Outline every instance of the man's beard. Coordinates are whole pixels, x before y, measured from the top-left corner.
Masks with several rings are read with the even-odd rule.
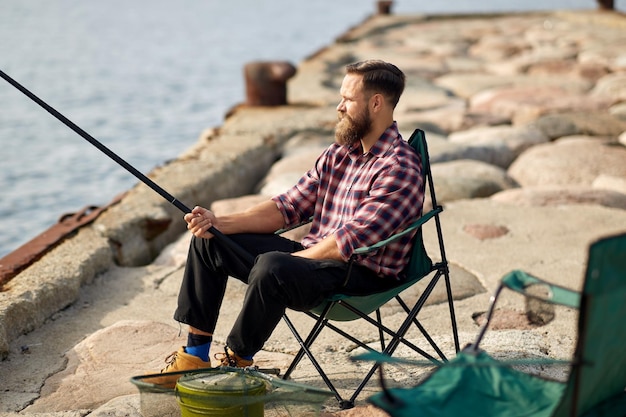
[[[366,109],[354,118],[352,118],[346,114],[339,113],[338,116],[339,121],[336,125],[335,132],[335,138],[338,144],[346,146],[350,146],[358,142],[370,132],[372,127],[372,121],[369,113],[369,109]]]

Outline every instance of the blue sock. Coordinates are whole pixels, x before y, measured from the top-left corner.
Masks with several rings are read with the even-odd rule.
[[[188,336],[188,342],[185,348],[185,352],[198,357],[204,361],[208,363],[209,357],[209,353],[212,340],[212,336],[208,336],[189,333]]]

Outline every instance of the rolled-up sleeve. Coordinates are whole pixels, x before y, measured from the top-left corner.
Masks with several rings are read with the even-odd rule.
[[[305,174],[297,183],[297,184],[284,193],[273,197],[272,199],[276,204],[284,219],[284,227],[287,228],[297,225],[308,219],[313,215],[319,180],[314,168]]]

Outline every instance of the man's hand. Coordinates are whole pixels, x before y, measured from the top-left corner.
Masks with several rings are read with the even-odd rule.
[[[215,226],[217,219],[215,215],[209,210],[202,207],[196,206],[192,211],[184,216],[184,219],[187,223],[188,230],[196,237],[209,239],[213,237],[212,233],[207,232],[209,228]]]
[[[208,239],[212,238],[214,234],[209,233],[207,229],[213,227],[223,234],[227,235],[239,233],[272,233],[284,226],[284,219],[276,204],[271,200],[267,200],[243,212],[225,215],[217,216],[212,212],[205,208],[197,206],[189,213],[184,216],[188,229],[195,237]]]

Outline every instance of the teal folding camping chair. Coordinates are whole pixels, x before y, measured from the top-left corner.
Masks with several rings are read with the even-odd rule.
[[[513,417],[626,416],[626,267],[626,234],[598,240],[590,246],[585,282],[581,293],[550,284],[521,271],[514,271],[504,276],[489,309],[488,317],[474,344],[463,349],[455,358],[439,367],[416,387],[387,389],[367,399],[394,417],[447,416]],[[570,363],[570,373],[566,382],[553,381],[518,371],[511,367],[515,361],[497,361],[478,348],[494,310],[495,302],[503,287],[524,294],[530,300],[534,299],[572,307],[579,307],[578,336],[573,359]],[[537,295],[536,288],[545,290],[543,295]]]
[[[423,357],[434,362],[447,360],[445,355],[417,318],[417,316],[442,276],[445,283],[451,321],[452,335],[456,354],[459,350],[459,342],[450,281],[448,263],[446,259],[439,215],[444,209],[436,203],[435,191],[431,175],[428,151],[424,131],[417,129],[408,140],[421,157],[424,178],[423,187],[428,183],[432,209],[417,219],[404,231],[374,245],[356,250],[353,258],[377,250],[402,236],[418,230],[412,242],[412,249],[404,283],[386,292],[365,296],[348,296],[341,294],[336,294],[311,311],[305,313],[316,321],[307,336],[303,337],[286,314],[282,317],[300,345],[300,349],[282,378],[289,378],[302,359],[306,355],[327,386],[334,394],[342,409],[353,407],[356,399],[376,371],[379,365],[375,363],[364,376],[348,400],[344,399],[316,358],[311,348],[323,329],[329,329],[344,337],[364,349],[392,356],[398,347],[402,344]],[[340,328],[339,322],[362,320],[377,328],[380,350],[375,349]],[[433,264],[424,247],[422,235],[422,226],[431,220],[434,221],[439,244],[441,262]],[[406,318],[398,328],[393,330],[384,324],[380,308],[392,299],[398,302],[406,314]],[[420,281],[434,272],[421,296],[410,306],[402,299],[401,292]],[[417,329],[427,343],[427,348],[431,353],[407,339],[406,334],[411,329]]]

